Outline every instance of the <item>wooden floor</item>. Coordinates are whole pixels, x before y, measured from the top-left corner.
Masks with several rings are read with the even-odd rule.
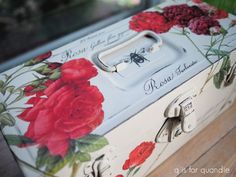
[[[168,159],[162,164],[154,171],[147,177],[203,177],[236,177],[236,102],[229,110],[224,113],[212,123],[191,140],[187,144]]]
[[[208,126],[182,148],[169,158],[152,173],[147,177],[203,177],[236,177],[236,102],[229,110],[224,113],[212,123]],[[14,159],[1,134],[0,135],[0,177],[23,177],[22,173],[16,164]],[[175,168],[183,173],[176,173]]]

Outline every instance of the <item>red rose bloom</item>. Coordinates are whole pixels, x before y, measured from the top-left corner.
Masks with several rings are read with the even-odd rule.
[[[210,29],[213,28],[221,28],[221,27],[218,21],[211,18],[207,16],[201,16],[203,17],[196,18],[191,20],[189,24],[189,28],[192,32],[197,34],[199,35],[203,34],[206,35],[210,35],[211,33]]]
[[[168,6],[163,9],[164,10],[163,15],[169,20],[174,22],[174,26],[175,25],[182,27],[187,27],[189,22],[191,19],[205,15],[205,14],[199,7],[195,6],[191,6],[191,7],[186,4],[180,4],[182,5],[178,5]]]
[[[147,158],[151,155],[155,147],[155,143],[151,142],[143,142],[132,151],[129,155],[129,159],[125,161],[124,165],[123,166],[123,170],[126,170],[133,167],[139,166],[145,162]]]
[[[228,12],[227,12],[224,10],[218,10],[217,8],[206,3],[201,3],[200,5],[199,3],[199,8],[207,14],[205,15],[207,15],[212,18],[215,19],[220,19],[227,18],[228,16]]]
[[[48,68],[52,70],[56,69],[62,65],[62,63],[54,62],[53,63],[49,63],[48,66]]]
[[[24,93],[27,97],[28,96],[35,94],[35,92],[31,92],[36,88],[34,86],[30,85],[29,85],[25,87],[24,89]]]
[[[30,138],[41,147],[46,146],[52,155],[58,155],[65,156],[68,150],[70,141],[72,139],[78,139],[90,133],[98,126],[102,123],[104,115],[102,108],[103,96],[96,86],[91,86],[87,79],[94,77],[97,73],[95,69],[90,62],[84,59],[78,59],[65,63],[62,67],[62,77],[55,81],[49,84],[48,88],[43,91],[44,95],[40,97],[36,95],[28,100],[27,104],[31,104],[33,106],[24,110],[19,116],[21,119],[30,123],[27,131],[25,134],[26,137]],[[69,69],[71,65],[72,69]],[[80,80],[73,80],[78,79]]]
[[[202,3],[202,0],[193,0],[191,1],[197,4]]]
[[[51,58],[52,52],[50,51],[48,52],[38,56],[35,58],[34,59],[35,61],[40,62],[44,60],[49,58],[50,56]]]
[[[228,17],[228,12],[227,12],[224,10],[217,10],[213,12],[210,14],[210,18],[211,17],[214,19],[223,19]]]
[[[115,177],[125,177],[122,175],[118,175]]]
[[[140,32],[145,30],[149,30],[153,31],[157,33],[163,33],[169,31],[172,26],[173,26],[172,22],[168,21],[163,15],[157,12],[142,12],[132,17],[131,21],[129,23],[130,29],[134,30],[135,31]]]
[[[86,81],[97,75],[97,71],[96,68],[93,67],[92,63],[87,60],[83,58],[82,58],[78,60],[72,60],[63,64],[61,67],[61,77],[63,81],[68,82],[73,81],[71,82],[78,81]]]

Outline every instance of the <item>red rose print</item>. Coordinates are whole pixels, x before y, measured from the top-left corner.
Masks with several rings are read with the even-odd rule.
[[[151,30],[157,33],[163,33],[169,31],[172,26],[173,26],[172,22],[168,21],[163,15],[157,12],[142,12],[132,17],[131,21],[129,22],[130,28],[131,29],[135,31],[140,32],[146,30]]]
[[[122,175],[118,175],[115,177],[125,177]]]
[[[199,7],[195,6],[191,6],[191,7],[186,4],[180,4],[182,5],[178,5],[168,6],[163,9],[164,10],[163,14],[168,20],[173,21],[174,25],[176,25],[182,27],[187,27],[190,20],[194,18],[202,16],[205,14]]]
[[[44,60],[49,58],[50,56],[51,58],[52,52],[50,51],[48,52],[38,56],[35,58],[34,59],[35,61],[40,62]]]
[[[48,68],[52,70],[53,70],[61,66],[62,64],[63,63],[54,62],[52,63],[48,63]]]
[[[30,85],[29,85],[24,88],[24,93],[27,97],[28,96],[35,94],[36,93],[32,91],[36,88],[34,86]]]
[[[67,62],[61,66],[61,76],[62,80],[66,82],[75,81],[80,81],[84,80],[84,81],[88,80],[97,75],[97,71],[96,68],[93,67],[92,63],[87,60],[83,58],[82,58],[78,60],[72,60],[68,62]]]
[[[132,151],[129,155],[129,159],[125,161],[124,165],[123,166],[123,170],[126,170],[133,167],[139,166],[145,162],[147,158],[151,155],[155,147],[155,143],[151,142],[143,142]]]
[[[97,71],[89,61],[84,59],[79,59],[70,61],[62,65],[62,77],[53,82],[47,82],[44,84],[49,86],[43,91],[43,96],[39,96],[37,95],[29,99],[27,103],[33,106],[27,109],[18,116],[23,120],[29,122],[29,126],[25,136],[31,139],[41,147],[47,147],[52,155],[60,155],[63,157],[67,153],[71,139],[78,139],[90,133],[98,126],[102,123],[104,117],[104,113],[102,109],[102,103],[104,100],[103,96],[96,86],[91,86],[88,80],[96,75]]]
[[[228,12],[227,12],[223,10],[217,10],[213,12],[209,15],[214,19],[221,19],[229,17],[228,16]]]
[[[202,0],[193,0],[191,1],[197,4],[202,3]]]
[[[218,21],[211,18],[207,16],[203,16],[198,18],[192,19],[189,23],[189,28],[192,32],[198,34],[198,35],[205,34],[203,35],[208,35],[212,34],[210,29],[215,28],[221,28],[221,27]]]
[[[199,8],[206,13],[206,14],[214,19],[220,19],[227,18],[228,16],[228,12],[227,12],[224,10],[218,10],[217,8],[206,3],[201,3],[200,5],[199,3]]]

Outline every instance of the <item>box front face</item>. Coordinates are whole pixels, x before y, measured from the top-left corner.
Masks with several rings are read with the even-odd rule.
[[[159,6],[146,11],[64,46],[37,57],[0,75],[1,100],[0,107],[0,120],[2,130],[7,140],[26,176],[44,176],[44,175],[93,177],[97,176],[112,177],[145,176],[155,167],[172,154],[231,104],[235,97],[235,81],[236,60],[235,51],[236,17],[203,3],[174,4],[171,0]]]

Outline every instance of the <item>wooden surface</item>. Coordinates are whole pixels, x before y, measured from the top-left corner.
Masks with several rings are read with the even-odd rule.
[[[229,110],[224,113],[191,140],[173,155],[163,163],[147,177],[191,177],[202,177],[200,176],[209,177],[236,177],[236,102]]]
[[[179,175],[179,177],[188,177],[191,172],[191,177],[198,177],[207,172],[207,176],[212,177],[216,177],[225,176],[230,177],[228,176],[235,177],[236,175],[236,140],[235,142],[236,136],[236,128],[235,128],[231,131],[224,137],[215,145],[208,151],[191,165],[191,167],[190,167],[192,170],[187,171],[187,173]],[[221,168],[221,171],[217,170]],[[194,171],[195,169],[195,173],[193,173]]]

